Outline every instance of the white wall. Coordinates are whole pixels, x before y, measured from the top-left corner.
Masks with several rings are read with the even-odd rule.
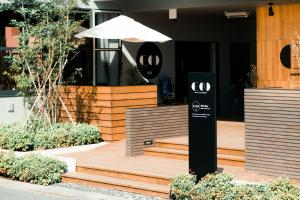
[[[24,121],[27,115],[25,114],[29,112],[29,110],[25,108],[23,99],[25,98],[21,97],[18,97],[15,93],[14,91],[0,91],[0,103],[1,107],[0,112],[0,123],[9,123]]]

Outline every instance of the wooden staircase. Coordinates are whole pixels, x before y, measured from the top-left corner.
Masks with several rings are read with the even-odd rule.
[[[103,168],[85,165],[78,165],[75,173],[67,173],[62,176],[62,182],[67,183],[75,183],[89,186],[120,190],[124,191],[137,193],[149,196],[153,196],[157,197],[168,198],[169,194],[169,190],[170,178],[159,176],[139,173],[133,172],[110,169]]]
[[[144,154],[148,156],[159,157],[174,159],[183,160],[188,160],[188,144],[185,142],[170,140],[169,142],[166,138],[161,140],[156,140],[155,145],[154,147],[145,148],[144,150]],[[239,167],[244,167],[245,165],[245,151],[242,149],[227,148],[223,147],[218,147],[217,152],[217,159],[218,165],[223,165]]]

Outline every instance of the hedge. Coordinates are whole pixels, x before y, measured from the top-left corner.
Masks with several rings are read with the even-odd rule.
[[[61,161],[51,158],[42,156],[37,154],[33,154],[22,157],[18,157],[11,153],[0,153],[0,175],[11,178],[17,180],[43,185],[48,185],[61,182],[61,174],[66,172],[67,167],[65,163]]]
[[[100,136],[99,129],[91,125],[83,124],[59,123],[55,124],[51,126],[48,123],[38,119],[33,119],[24,126],[22,123],[10,124],[4,124],[0,125],[0,148],[9,150],[18,151],[28,151],[40,149],[47,149],[72,146],[79,145],[91,144],[100,142]]]
[[[212,174],[208,175],[201,180],[197,184],[195,175],[187,174],[178,177],[174,179],[171,183],[171,195],[173,199],[180,200],[247,200],[300,200],[300,188],[293,184],[288,179],[280,178],[276,180],[269,184],[245,184],[243,185],[234,183],[231,175],[225,174]]]

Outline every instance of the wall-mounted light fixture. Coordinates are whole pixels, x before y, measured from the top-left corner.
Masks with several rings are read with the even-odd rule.
[[[275,14],[272,6],[275,5],[273,3],[269,3],[268,14],[268,16],[274,16]]]
[[[177,9],[175,8],[171,8],[173,9],[169,9],[169,20],[177,21]]]
[[[247,18],[250,14],[251,13],[246,11],[242,11],[240,12],[224,12],[224,14],[228,19],[237,18]]]

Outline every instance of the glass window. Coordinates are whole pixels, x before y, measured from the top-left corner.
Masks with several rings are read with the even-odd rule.
[[[95,63],[95,71],[96,85],[119,85],[120,83],[119,79],[120,75],[120,71],[121,61],[120,57],[121,55],[121,44],[120,40],[112,39],[95,39],[94,52],[95,60],[94,65]],[[95,13],[94,19],[95,21],[95,25],[97,25],[118,16],[120,14],[117,12],[110,12],[101,11]]]

